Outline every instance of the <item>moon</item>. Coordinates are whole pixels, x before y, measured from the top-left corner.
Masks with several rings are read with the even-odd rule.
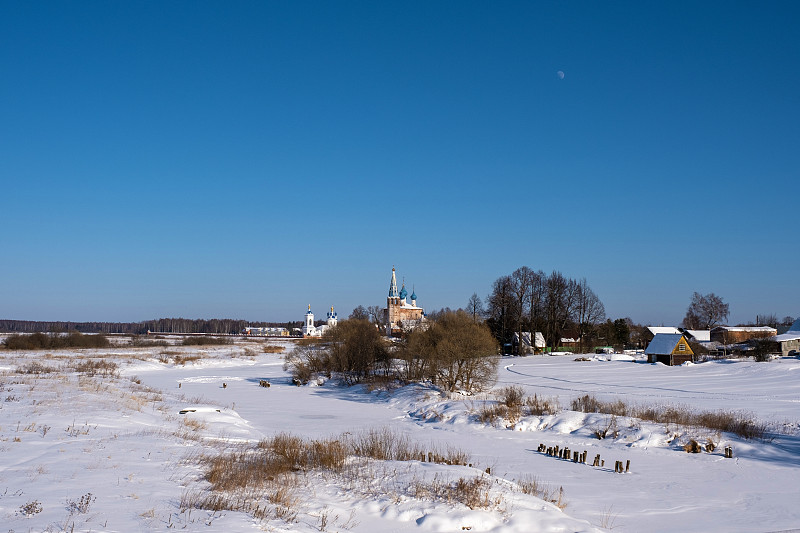
[[[565,78],[565,74],[563,71],[559,70],[558,72],[557,70],[557,75],[559,79],[563,80]]]

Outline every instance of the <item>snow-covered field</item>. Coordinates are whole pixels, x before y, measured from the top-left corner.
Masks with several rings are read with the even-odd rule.
[[[336,385],[295,387],[283,369],[283,355],[263,353],[256,341],[227,346],[128,348],[42,352],[0,351],[0,514],[8,531],[137,531],[179,529],[195,531],[603,531],[782,531],[800,527],[800,359],[781,359],[766,363],[722,361],[673,368],[633,361],[623,356],[592,357],[579,363],[574,356],[502,358],[497,387],[520,386],[531,396],[559,399],[561,413],[482,423],[480,413],[495,404],[495,395],[446,395],[428,386],[412,385],[390,391]],[[185,505],[188,496],[209,492],[200,458],[287,432],[309,440],[362,434],[371,428],[388,428],[432,451],[459,450],[469,453],[471,467],[416,461],[353,460],[343,476],[317,471],[297,472],[286,496],[250,493],[262,510],[262,519],[242,512],[201,510]],[[642,406],[675,405],[698,411],[745,411],[770,426],[769,440],[747,440],[728,433],[618,417],[616,438],[597,439],[595,431],[611,424],[611,416],[569,411],[572,400],[585,394]],[[487,480],[485,501],[473,509],[428,489],[476,479]],[[587,452],[587,464],[557,459],[538,451],[540,444]],[[534,477],[554,501],[561,493],[563,510],[521,490]],[[682,451],[689,439],[718,444],[715,451],[692,454]],[[118,367],[110,376],[88,362],[111,361]],[[614,473],[614,461],[631,461],[629,473]],[[598,453],[606,466],[589,466]],[[733,459],[723,457],[725,446],[733,447]]]

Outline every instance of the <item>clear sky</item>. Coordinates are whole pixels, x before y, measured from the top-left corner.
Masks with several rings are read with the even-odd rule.
[[[393,264],[427,309],[464,306],[473,291],[485,298],[494,279],[523,265],[587,280],[613,318],[629,316],[636,322],[671,325],[681,321],[693,292],[714,292],[730,304],[730,323],[753,320],[756,314],[800,315],[800,202],[800,2],[428,2],[177,2],[2,2],[0,14],[0,319],[134,321],[171,316],[279,321],[302,319],[307,303],[321,316],[331,304],[344,316],[356,305],[384,305]]]

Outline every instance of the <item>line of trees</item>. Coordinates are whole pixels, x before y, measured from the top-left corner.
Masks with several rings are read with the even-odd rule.
[[[260,327],[287,327],[291,332],[293,327],[300,327],[303,322],[288,322],[284,323],[264,322],[250,322],[238,319],[204,319],[162,318],[140,322],[119,323],[109,322],[80,322],[58,321],[44,321],[0,320],[0,332],[15,333],[60,332],[77,331],[83,333],[125,334],[136,335],[144,334],[148,331],[182,333],[237,334],[247,326]]]
[[[541,331],[548,346],[557,347],[565,332],[569,331],[581,341],[581,351],[584,344],[595,331],[596,327],[605,317],[605,309],[600,299],[592,290],[585,279],[576,280],[566,277],[557,270],[548,275],[541,270],[535,271],[524,265],[509,275],[499,277],[493,284],[491,293],[487,298],[486,315],[488,324],[498,341],[503,345],[512,343],[515,332],[521,340],[523,332]],[[474,294],[468,304],[471,309],[476,311],[478,303]],[[518,354],[523,353],[524,347],[521,341],[518,345]]]

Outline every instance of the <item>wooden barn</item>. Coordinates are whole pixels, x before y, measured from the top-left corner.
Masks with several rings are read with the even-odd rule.
[[[727,326],[719,326],[712,329],[710,335],[711,342],[712,341],[727,345],[745,342],[751,339],[761,339],[777,336],[777,329],[766,326],[739,326],[735,327]]]
[[[694,354],[685,337],[681,334],[674,334],[660,333],[655,335],[652,341],[650,342],[645,351],[649,362],[653,363],[658,362],[671,366],[675,366],[680,365],[686,362],[692,362]]]

